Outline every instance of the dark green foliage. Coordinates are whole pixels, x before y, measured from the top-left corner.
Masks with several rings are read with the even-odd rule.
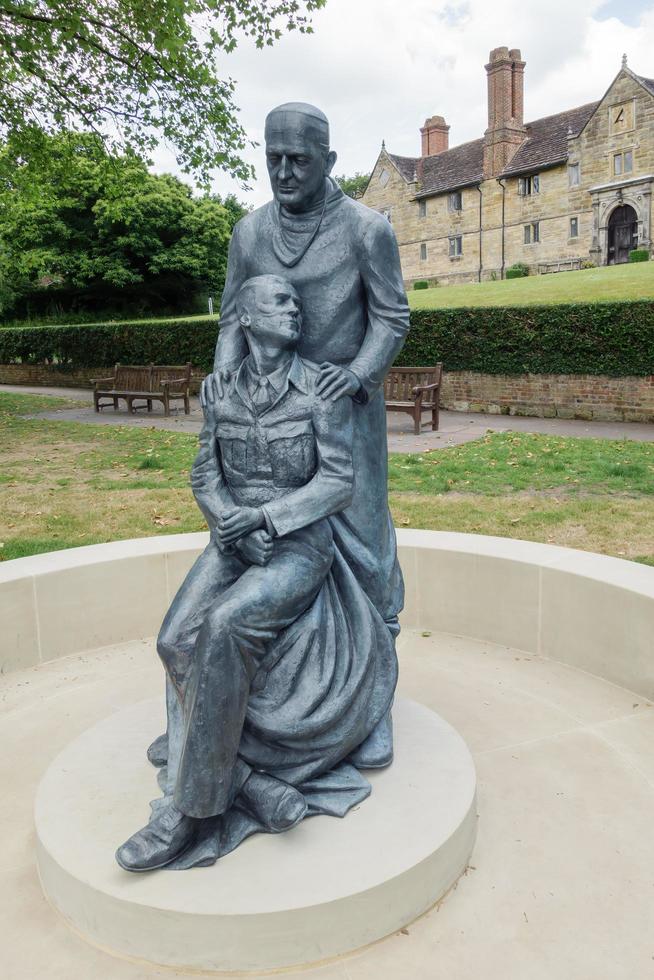
[[[414,282],[413,287],[414,290],[421,290],[428,289],[429,285],[428,281],[424,280],[418,280]]]
[[[361,198],[365,191],[371,175],[357,172],[352,177],[342,176],[334,178],[345,194],[356,200]]]
[[[129,364],[179,364],[191,362],[195,368],[211,370],[218,328],[218,319],[208,319],[127,322],[91,325],[8,328],[0,330],[0,363],[55,363],[59,369],[89,367],[111,367],[117,362]]]
[[[495,374],[592,374],[649,376],[654,374],[654,301],[645,301],[502,308],[418,310],[411,311],[411,330],[397,363],[403,365],[423,365],[443,361],[445,370],[467,370]]]
[[[67,133],[56,137],[42,137],[47,156],[26,157],[12,137],[0,151],[0,311],[7,319],[56,317],[71,313],[97,320],[109,311],[120,318],[206,311],[206,296],[219,296],[224,283],[228,244],[233,225],[246,211],[232,195],[223,202],[216,195],[193,196],[191,188],[173,176],[149,174],[145,162],[132,154],[110,157],[96,135]]]
[[[629,262],[643,262],[649,260],[649,253],[647,249],[634,249],[629,252],[628,258]]]
[[[444,362],[445,370],[467,370],[495,374],[592,374],[654,376],[654,301],[646,301],[528,307],[412,310],[409,337],[396,363],[408,366]],[[219,323],[216,317],[190,320],[141,321],[88,325],[0,329],[0,362],[57,363],[61,368],[111,366],[116,362],[141,364],[190,362],[198,369],[211,370]]]
[[[507,269],[505,275],[507,279],[521,278],[529,275],[529,267],[523,263],[516,263]]]

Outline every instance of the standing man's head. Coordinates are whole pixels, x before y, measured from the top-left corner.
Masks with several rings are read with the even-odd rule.
[[[329,123],[323,112],[314,106],[303,103],[286,103],[275,108],[267,116],[265,126],[266,155],[268,171],[274,196],[279,203],[294,212],[303,212],[320,203],[325,194],[325,179],[330,173],[336,161],[336,153],[330,150]]]
[[[240,289],[236,301],[236,308],[240,323],[252,350],[252,343],[271,349],[288,350],[296,348],[299,339],[301,326],[301,302],[295,289],[286,279],[272,275],[261,275],[247,280]]]

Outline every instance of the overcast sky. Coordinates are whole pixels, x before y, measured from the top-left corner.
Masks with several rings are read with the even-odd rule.
[[[520,48],[525,62],[525,121],[599,99],[619,70],[623,51],[633,71],[654,78],[654,0],[493,0],[328,0],[326,7],[313,16],[314,35],[287,35],[271,49],[260,51],[245,43],[219,63],[219,70],[237,81],[236,103],[249,138],[263,143],[263,123],[267,110],[284,101],[308,101],[320,106],[330,119],[333,148],[338,152],[336,175],[371,171],[383,138],[389,151],[410,156],[420,154],[419,128],[428,115],[442,114],[450,126],[450,147],[482,135],[486,125],[486,80],[484,68],[490,49],[503,45]],[[270,197],[262,146],[247,155],[257,170],[257,180],[248,193],[225,175],[217,175],[213,189],[223,194],[233,190],[239,198],[257,207]],[[156,170],[176,170],[173,156],[162,149],[156,159]]]

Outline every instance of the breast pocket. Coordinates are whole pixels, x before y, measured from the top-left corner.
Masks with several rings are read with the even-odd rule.
[[[249,426],[228,422],[219,422],[216,428],[216,437],[219,446],[221,459],[227,478],[242,481],[248,475],[248,438]]]
[[[308,482],[315,473],[317,466],[317,459],[315,441],[311,420],[307,419],[279,422],[269,427],[267,431],[267,438],[274,481],[276,486],[301,486]]]

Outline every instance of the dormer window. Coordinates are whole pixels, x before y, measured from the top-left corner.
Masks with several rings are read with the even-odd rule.
[[[390,178],[390,174],[387,169],[383,169],[379,176],[379,182],[383,188],[388,184]]]
[[[540,189],[540,178],[538,174],[535,174],[523,177],[520,177],[518,181],[518,192],[520,196],[530,196],[539,193]]]

